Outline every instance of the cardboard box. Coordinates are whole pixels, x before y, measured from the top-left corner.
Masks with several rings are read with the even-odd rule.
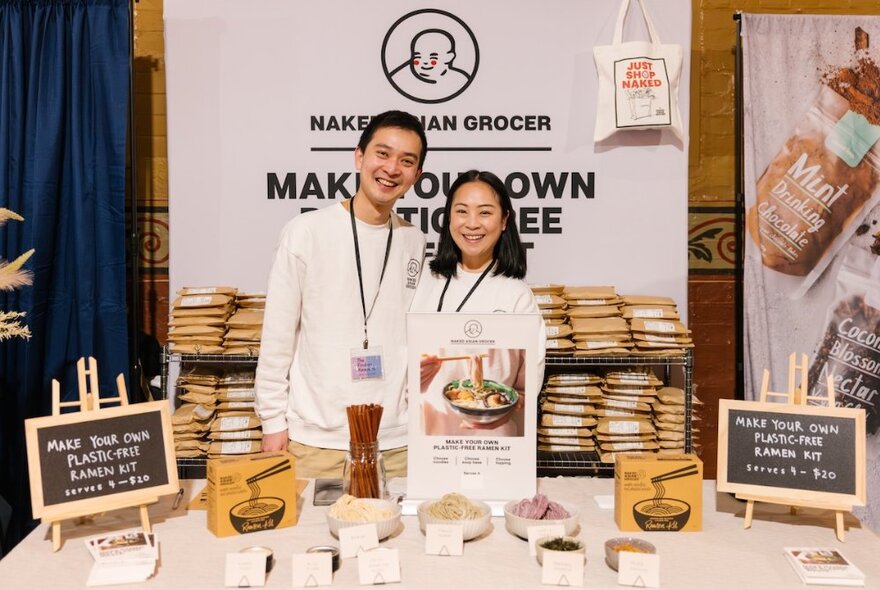
[[[702,461],[695,455],[687,454],[673,455],[650,453],[618,455],[615,466],[615,522],[621,531],[700,531],[702,526]]]
[[[295,457],[284,451],[236,457],[209,459],[207,466],[207,524],[210,531],[220,537],[285,527],[295,525],[297,521],[297,488],[295,478]]]

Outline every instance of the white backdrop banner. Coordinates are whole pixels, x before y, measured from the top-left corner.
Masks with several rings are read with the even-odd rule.
[[[165,16],[170,207],[170,278],[172,291],[186,285],[228,284],[250,291],[265,291],[269,266],[281,227],[295,214],[336,203],[357,191],[353,149],[370,116],[392,108],[407,110],[424,120],[430,147],[420,182],[396,205],[397,212],[428,233],[428,255],[435,247],[446,190],[459,173],[472,168],[490,170],[504,179],[513,197],[519,231],[528,249],[529,283],[612,284],[622,293],[641,292],[675,297],[683,313],[687,308],[687,146],[668,131],[631,131],[594,145],[593,138],[598,86],[592,48],[611,41],[619,3],[551,0],[540,5],[523,0],[437,1],[424,8],[410,2],[296,2],[292,0],[165,0]],[[680,96],[684,125],[688,125],[691,0],[649,0],[647,4],[662,40],[685,47]],[[627,21],[626,39],[648,39],[643,19],[635,10]],[[411,66],[413,54],[438,54],[437,63],[418,72]],[[415,77],[442,73],[441,83],[426,84]]]

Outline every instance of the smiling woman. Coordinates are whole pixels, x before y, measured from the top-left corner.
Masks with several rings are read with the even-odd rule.
[[[448,191],[437,254],[430,263],[431,272],[422,274],[410,311],[486,313],[539,313],[532,292],[523,280],[526,273],[526,256],[515,224],[508,221],[517,219],[503,181],[490,172],[472,170],[460,175]],[[492,349],[476,351],[485,355],[482,370],[488,384],[491,380],[506,397],[508,402],[481,409],[481,419],[462,415],[461,396],[473,397],[472,377],[467,387],[461,388],[463,376],[455,374],[453,363],[444,363],[440,353],[422,355],[420,370],[422,393],[427,394],[421,407],[423,428],[430,434],[471,435],[482,432],[497,436],[522,436],[523,430],[525,365],[523,350]],[[456,392],[453,400],[436,385],[449,383]],[[461,350],[453,354],[473,355],[475,350]],[[544,338],[543,326],[540,326],[540,339]],[[538,362],[543,368],[543,358]]]

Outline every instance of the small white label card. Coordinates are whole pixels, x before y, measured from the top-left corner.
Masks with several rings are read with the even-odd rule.
[[[623,585],[640,587],[659,588],[659,577],[660,557],[656,554],[650,554],[630,552],[619,552],[618,584]]]
[[[542,565],[542,584],[549,585],[582,587],[584,583],[584,554],[562,551],[544,551]]]
[[[301,554],[293,554],[292,559],[292,583],[293,587],[304,587],[327,586],[332,585],[332,557],[330,553],[305,553]]]
[[[456,556],[461,556],[463,553],[463,525],[441,524],[426,524],[426,536],[425,553],[429,555]]]
[[[363,525],[341,528],[339,530],[340,552],[340,557],[345,558],[356,557],[360,551],[366,551],[375,548],[379,546],[376,523],[369,523]]]
[[[228,553],[226,556],[225,571],[225,587],[261,587],[265,585],[266,567],[266,556],[262,554],[250,553]]]
[[[400,574],[399,553],[398,549],[382,548],[368,551],[363,551],[358,554],[358,566],[359,584],[364,585],[373,585],[400,582]]]
[[[564,536],[565,534],[564,526],[561,524],[549,524],[545,525],[539,525],[528,527],[528,540],[530,556],[536,556],[535,542],[536,540],[546,536]]]

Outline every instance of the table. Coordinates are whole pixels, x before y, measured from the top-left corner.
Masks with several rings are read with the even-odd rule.
[[[757,503],[752,529],[743,530],[745,504],[726,494],[716,494],[714,481],[704,481],[703,531],[690,533],[659,532],[632,534],[656,544],[661,560],[661,589],[805,588],[782,554],[783,546],[836,546],[867,575],[867,587],[880,587],[880,538],[849,515],[846,519],[847,531],[845,544],[835,540],[833,511],[803,509],[794,517],[785,506]],[[150,507],[151,521],[160,541],[160,561],[156,576],[144,583],[114,588],[166,589],[223,589],[225,555],[253,544],[272,547],[277,561],[267,580],[266,588],[292,588],[290,556],[316,544],[339,544],[330,534],[325,521],[326,507],[312,506],[312,482],[304,482],[298,505],[300,518],[296,527],[218,539],[206,529],[205,511],[186,511],[186,501],[173,511],[173,497],[165,497]],[[503,518],[493,518],[490,533],[466,544],[461,558],[424,555],[424,539],[415,516],[404,516],[401,529],[380,545],[400,550],[402,582],[395,587],[425,590],[464,589],[488,587],[504,590],[542,587],[540,566],[528,553],[527,543],[506,531]],[[52,553],[49,525],[41,525],[0,561],[0,585],[26,586],[56,590],[83,588],[93,561],[81,539],[97,534],[139,526],[137,509],[123,509],[101,515],[85,525],[66,520],[62,526],[62,549]],[[614,523],[612,511],[599,508],[593,497],[613,494],[613,480],[600,478],[540,478],[537,489],[555,500],[573,502],[582,508],[580,536],[586,543],[585,588],[617,590],[616,574],[604,564],[604,540],[621,535]],[[333,588],[359,588],[355,560],[346,558],[334,578]],[[204,487],[204,480],[181,480],[189,498]]]

